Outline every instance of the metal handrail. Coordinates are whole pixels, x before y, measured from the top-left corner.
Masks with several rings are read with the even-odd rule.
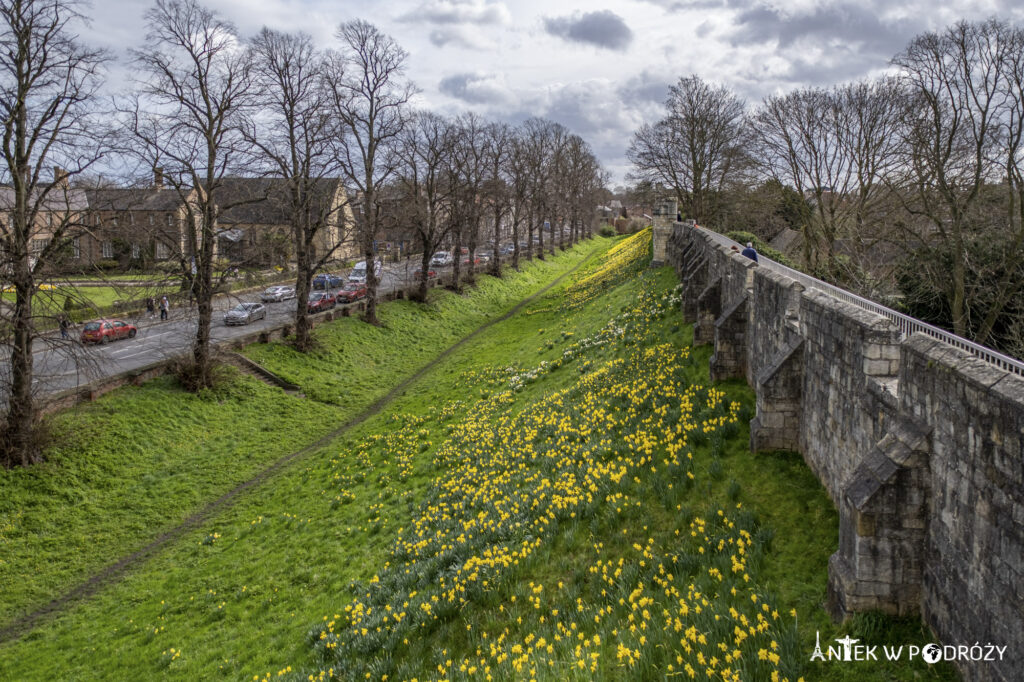
[[[902,341],[914,333],[923,333],[971,354],[1006,371],[1024,376],[1024,362],[991,349],[862,297],[767,258],[762,254],[758,254],[759,264],[781,273],[799,282],[805,286],[824,291],[836,298],[889,319],[900,332]],[[698,228],[724,247],[741,246],[740,244],[722,234],[703,228]]]

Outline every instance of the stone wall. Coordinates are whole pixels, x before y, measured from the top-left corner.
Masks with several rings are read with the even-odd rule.
[[[1003,371],[939,341],[917,335],[904,344],[900,380],[900,410],[931,430],[930,467],[931,513],[928,519],[923,584],[923,619],[948,642],[1009,644],[1011,659],[999,665],[973,664],[965,671],[967,679],[990,680],[1021,680],[1021,645],[1024,640],[1024,454],[1024,378]]]
[[[887,318],[844,302],[769,267],[760,267],[738,255],[709,232],[677,223],[667,241],[666,261],[676,269],[683,287],[683,316],[695,325],[695,342],[715,343],[711,377],[745,376],[756,392],[757,414],[751,424],[751,450],[792,449],[801,452],[839,510],[839,549],[829,561],[829,611],[838,619],[873,608],[896,615],[919,615],[944,645],[994,644],[1009,647],[1005,660],[957,663],[967,680],[1021,680],[1018,669],[1024,630],[1024,380],[932,338],[917,334],[905,341]]]

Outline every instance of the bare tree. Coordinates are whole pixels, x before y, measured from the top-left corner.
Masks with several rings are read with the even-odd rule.
[[[551,163],[552,155],[552,141],[555,135],[555,123],[542,119],[533,118],[524,122],[522,135],[527,177],[529,200],[527,212],[529,240],[527,250],[527,259],[532,258],[534,230],[536,229],[538,238],[537,257],[544,260],[544,221],[550,214],[552,199],[550,193],[554,169]]]
[[[417,297],[422,302],[426,301],[430,260],[447,236],[448,223],[445,218],[451,191],[445,172],[453,141],[452,125],[440,116],[427,112],[419,112],[415,118],[415,122],[402,133],[397,151],[402,163],[398,170],[399,179],[405,190],[405,203],[408,216],[422,246],[421,267]]]
[[[394,172],[399,162],[398,156],[392,152],[398,137],[409,121],[408,103],[416,91],[404,74],[407,53],[395,41],[368,22],[357,20],[341,24],[336,35],[342,43],[341,51],[331,55],[327,72],[333,115],[336,119],[339,137],[338,158],[344,176],[361,193],[361,223],[357,228],[367,267],[367,303],[364,320],[377,324],[377,276],[374,265],[375,243],[380,225],[380,205],[378,199],[378,190]]]
[[[520,226],[527,221],[529,210],[530,189],[532,185],[528,161],[529,147],[521,129],[514,131],[507,163],[507,168],[511,192],[510,209],[512,228],[513,252],[512,267],[518,270],[521,256]],[[530,237],[527,242],[527,254],[531,246],[532,226],[529,230]]]
[[[725,86],[714,86],[694,75],[681,79],[670,90],[666,103],[668,115],[656,124],[642,127],[634,137],[628,155],[636,167],[636,177],[664,184],[674,188],[681,206],[688,207],[689,216],[703,224],[715,216],[717,198],[732,177],[742,169],[747,156],[747,132],[745,102]]]
[[[312,347],[311,327],[307,305],[314,273],[333,259],[343,242],[350,212],[344,190],[338,178],[339,168],[334,150],[334,128],[330,113],[330,97],[324,78],[324,62],[307,34],[287,34],[264,28],[251,43],[261,115],[254,120],[247,134],[250,143],[261,152],[261,161],[268,165],[270,174],[281,181],[284,191],[280,193],[290,215],[291,235],[297,265],[295,345],[301,351]]]
[[[549,249],[552,256],[555,252],[555,231],[557,230],[559,248],[564,250],[564,224],[568,211],[570,200],[566,193],[569,176],[570,153],[569,148],[571,134],[561,125],[555,124],[550,127],[550,156],[549,163],[551,171],[546,191],[548,196],[547,205],[550,230]]]
[[[567,198],[569,227],[569,247],[584,236],[584,216],[587,216],[586,227],[589,238],[590,217],[596,204],[596,191],[603,186],[604,182],[600,165],[587,143],[577,135],[569,135],[566,147],[566,171],[562,181],[564,194]]]
[[[0,223],[0,269],[4,281],[14,289],[14,304],[4,310],[5,342],[9,349],[9,383],[6,399],[6,412],[0,433],[0,460],[6,466],[27,465],[39,458],[34,437],[38,409],[33,391],[33,342],[42,336],[32,303],[43,272],[56,261],[70,244],[83,220],[79,192],[69,187],[68,178],[88,170],[100,157],[101,145],[95,133],[100,126],[93,114],[93,98],[99,83],[104,54],[80,44],[73,27],[85,18],[77,11],[77,2],[54,0],[0,0],[0,107],[3,129],[3,174],[11,186],[0,195],[4,216]],[[42,179],[50,164],[59,164],[52,181]]]
[[[457,237],[453,286],[458,290],[461,274],[461,247],[465,242],[468,252],[467,269],[465,281],[472,285],[475,281],[475,254],[478,244],[483,213],[483,191],[489,142],[484,121],[473,112],[461,116],[456,120],[457,134],[451,155],[451,180],[454,186],[452,200],[455,205],[452,215],[459,221],[453,232]]]
[[[880,81],[857,83],[831,89],[810,88],[767,98],[755,114],[753,128],[757,143],[759,159],[767,173],[782,184],[793,187],[811,202],[813,211],[804,229],[804,260],[806,266],[835,281],[843,278],[836,252],[836,242],[843,236],[863,246],[870,233],[868,228],[880,220],[879,209],[886,199],[883,182],[894,167],[897,114],[900,104],[899,88],[894,80],[884,79]]]
[[[971,323],[968,284],[968,249],[972,228],[968,218],[986,183],[998,182],[1002,173],[1013,173],[1010,148],[1017,152],[1005,126],[1007,107],[1014,108],[1008,84],[1012,71],[1009,50],[1019,46],[1007,24],[993,20],[980,23],[961,22],[940,32],[925,33],[913,39],[908,47],[893,60],[910,95],[902,116],[902,174],[891,182],[909,214],[922,219],[925,229],[914,232],[915,222],[909,222],[912,240],[941,246],[952,260],[936,277],[949,306],[954,332],[970,336]],[[1022,256],[1019,239],[1009,242],[1017,251],[1005,253],[1010,263],[1019,263]],[[1007,301],[996,300],[988,313],[996,316]],[[985,339],[992,325],[986,324],[980,338]]]
[[[500,249],[503,222],[510,209],[510,198],[508,189],[507,170],[512,144],[512,136],[508,124],[493,123],[486,127],[485,134],[487,138],[483,195],[491,210],[491,223],[493,227],[492,240],[492,258],[489,271],[490,275],[501,277],[501,262]]]
[[[131,143],[129,148],[145,166],[164,169],[163,178],[178,196],[182,206],[180,262],[197,306],[197,329],[192,348],[192,364],[183,380],[195,391],[212,385],[211,325],[213,308],[218,213],[231,207],[220,200],[226,177],[243,167],[248,147],[244,139],[245,118],[252,103],[252,61],[236,36],[235,26],[193,0],[160,0],[145,14],[148,28],[145,46],[132,52],[140,76],[136,81],[136,92],[122,110]]]
[[[1006,79],[1007,97],[1002,118],[1004,127],[1003,160],[1006,170],[1007,185],[1006,202],[1006,246],[998,250],[1003,255],[999,268],[1001,274],[995,287],[996,299],[987,309],[976,335],[978,342],[986,343],[999,318],[1009,306],[1015,287],[1011,285],[1015,270],[1020,271],[1021,256],[1024,251],[1024,29],[1019,28],[1002,28],[1003,38],[1007,42],[1006,57]],[[1013,330],[1012,335],[1016,337],[1008,341],[1007,345],[1015,350],[1018,357],[1024,353],[1024,343],[1019,339],[1024,333],[1024,315],[1018,312],[1016,319],[1006,326]]]

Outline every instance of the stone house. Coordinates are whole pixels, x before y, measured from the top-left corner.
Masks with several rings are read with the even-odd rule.
[[[36,217],[29,236],[29,255],[31,266],[35,266],[36,259],[46,252],[48,258],[64,261],[73,258],[79,245],[75,238],[86,219],[88,200],[83,190],[71,187],[67,183],[66,174],[59,168],[54,168],[54,182],[50,186],[38,189],[29,199],[30,204],[36,206]],[[10,186],[0,186],[0,234],[7,238],[14,222],[13,215],[16,201],[14,188]],[[61,244],[52,244],[56,235],[61,237]]]
[[[295,259],[287,183],[280,178],[224,178],[218,189],[217,254],[233,263],[260,266],[284,266]],[[354,236],[354,217],[342,182],[336,178],[323,178],[313,182],[314,196],[309,210],[312,216],[319,216],[324,223],[313,244],[313,255],[316,260],[331,252],[330,261],[351,260],[357,252]]]

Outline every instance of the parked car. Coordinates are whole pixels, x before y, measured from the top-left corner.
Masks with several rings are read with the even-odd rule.
[[[357,263],[348,277],[348,282],[356,282],[365,283],[367,276],[366,261],[361,261]],[[382,261],[378,258],[374,263],[374,268],[375,276],[379,279],[382,273]]]
[[[224,315],[224,321],[225,325],[237,325],[248,324],[256,320],[266,319],[266,308],[262,303],[250,302],[244,302],[238,304]]]
[[[366,284],[357,282],[347,282],[341,290],[337,292],[336,299],[336,303],[350,303],[363,298],[367,295]]]
[[[338,275],[327,273],[320,273],[315,276],[312,281],[312,289],[335,289],[341,287],[345,282],[344,278]]]
[[[106,344],[113,340],[135,337],[138,331],[136,326],[121,320],[101,320],[85,323],[79,339],[83,344],[92,343]]]
[[[515,248],[514,244],[506,244],[502,246],[499,252],[501,256],[510,255],[514,253]]]
[[[432,269],[428,269],[427,274],[427,279],[433,279],[437,277],[437,272]],[[422,268],[418,268],[413,275],[414,279],[419,280],[422,278]]]
[[[327,291],[323,292],[315,292],[310,295],[307,305],[307,311],[310,313],[318,313],[336,307],[336,297]]]
[[[293,286],[283,285],[278,285],[267,288],[261,295],[261,301],[265,302],[280,301],[291,299],[296,297],[296,291]]]
[[[482,263],[481,257],[479,255],[475,255],[473,262],[474,265],[478,265]],[[463,259],[462,264],[466,265],[470,264],[470,258],[467,254]]]
[[[435,267],[447,267],[452,265],[453,261],[452,254],[446,251],[435,253],[430,262],[430,266]]]

